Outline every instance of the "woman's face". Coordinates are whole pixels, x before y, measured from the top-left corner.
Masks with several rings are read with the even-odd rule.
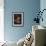
[[[21,21],[20,19],[22,18],[18,17],[16,19],[17,24],[18,23],[22,22]]]

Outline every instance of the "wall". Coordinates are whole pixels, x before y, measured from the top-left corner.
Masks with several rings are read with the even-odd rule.
[[[36,18],[36,16],[35,12],[39,11],[40,7],[40,0],[4,0],[4,37],[5,35],[4,39],[8,41],[17,41],[21,38],[25,36],[28,32],[31,32],[32,28],[32,22],[34,25],[33,20],[35,16]],[[24,27],[12,27],[12,12],[16,11],[14,12],[19,11],[23,11],[24,13]]]
[[[46,9],[46,4],[46,0],[41,0],[40,3],[40,7],[41,11],[44,9]],[[44,20],[43,19],[43,23],[41,20],[40,24],[46,27],[46,19],[45,21],[46,17],[46,10],[43,12],[43,16],[42,16]]]

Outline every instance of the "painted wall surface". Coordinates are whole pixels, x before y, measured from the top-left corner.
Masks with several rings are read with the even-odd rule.
[[[34,17],[38,16],[34,13],[38,11],[39,11],[40,7],[40,1],[38,0],[5,0],[4,3],[5,1],[4,6],[5,4],[4,11],[4,37],[5,35],[4,39],[8,41],[17,41],[21,38],[22,38],[29,32],[31,32],[32,28],[32,22],[34,18]],[[24,13],[24,27],[12,27],[12,12],[16,11],[14,12],[19,11],[23,11]]]
[[[41,20],[40,25],[42,25],[46,27],[46,10],[43,12],[42,18],[43,16],[43,23]],[[46,9],[46,4],[46,0],[41,0],[40,3],[40,7],[41,11],[44,9]]]

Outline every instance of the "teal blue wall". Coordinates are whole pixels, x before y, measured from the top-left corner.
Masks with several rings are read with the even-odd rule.
[[[32,22],[34,18],[35,17],[36,17],[35,11],[36,12],[39,8],[40,10],[40,0],[4,0],[5,3],[4,4],[5,8],[4,6],[4,32],[5,30],[4,34],[5,38],[4,36],[5,40],[10,41],[17,41],[21,38],[25,36],[26,34],[32,30]],[[15,12],[19,10],[19,11],[23,11],[24,13],[24,27],[12,27],[12,12],[15,11]],[[14,11],[14,9],[15,9],[15,10]]]
[[[43,21],[44,22],[40,21],[40,25],[45,26],[46,28],[46,10],[43,12],[42,18],[43,16]],[[40,3],[40,10],[43,11],[41,10],[46,9],[46,4],[46,0],[41,0]]]

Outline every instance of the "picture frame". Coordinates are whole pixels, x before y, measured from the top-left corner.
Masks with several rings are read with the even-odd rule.
[[[24,25],[24,12],[12,12],[12,26],[17,27],[23,27]]]

